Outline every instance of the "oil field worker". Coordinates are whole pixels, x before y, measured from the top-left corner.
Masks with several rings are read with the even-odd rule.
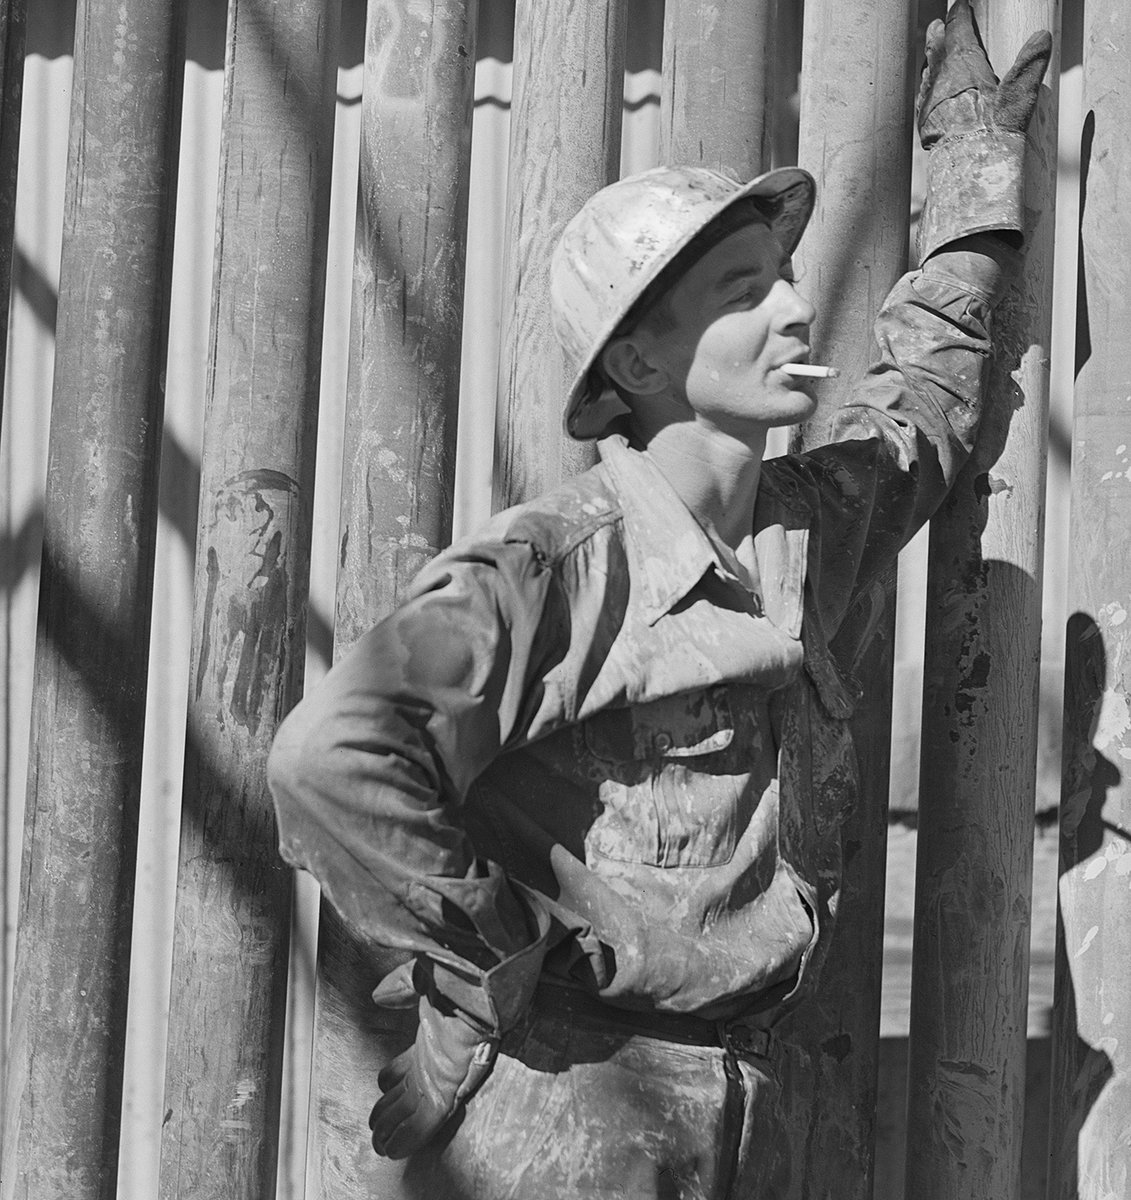
[[[991,352],[990,311],[1019,259],[1023,141],[1051,46],[1047,33],[1032,38],[1000,85],[977,42],[966,0],[931,28],[918,116],[931,179],[920,230],[922,267],[899,281],[876,320],[879,360],[835,419],[835,445],[762,462],[767,430],[805,420],[814,410],[813,383],[793,373],[807,358],[813,306],[794,289],[789,262],[815,201],[809,174],[781,168],[741,185],[707,169],[658,168],[597,193],[566,228],[551,265],[553,317],[575,375],[564,409],[571,436],[600,439],[600,464],[545,497],[501,513],[425,567],[405,602],[358,643],[283,723],[269,763],[285,859],[310,871],[357,938],[414,956],[376,987],[377,1004],[419,1007],[416,1042],[382,1071],[370,1123],[377,1153],[411,1161],[405,1186],[429,1200],[563,1200],[577,1196],[769,1199],[784,1194],[788,1170],[773,1053],[773,1026],[813,990],[833,930],[841,870],[840,821],[854,800],[854,759],[847,722],[858,697],[851,676],[873,582],[942,499],[971,448]]]

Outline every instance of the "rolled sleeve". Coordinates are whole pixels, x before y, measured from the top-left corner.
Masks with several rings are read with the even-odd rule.
[[[972,237],[932,257],[921,270],[904,276],[890,293],[874,325],[880,357],[833,420],[831,443],[799,458],[815,490],[816,556],[809,568],[826,638],[833,637],[854,602],[889,568],[898,553],[941,503],[971,452],[979,424],[992,354],[991,311],[1016,267],[1016,254],[996,237]]]

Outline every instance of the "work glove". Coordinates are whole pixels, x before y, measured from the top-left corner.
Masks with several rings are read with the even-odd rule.
[[[422,996],[394,972],[374,993],[375,1002],[384,1007],[418,1006],[419,1022],[414,1044],[380,1071],[377,1082],[382,1092],[368,1119],[375,1153],[393,1159],[405,1158],[432,1138],[489,1075],[497,1055],[498,1035],[462,1013],[431,988]]]
[[[956,0],[944,21],[933,21],[927,32],[926,62],[917,103],[918,128],[923,146],[929,152],[927,196],[919,222],[918,245],[920,263],[946,244],[971,234],[991,231],[1007,235],[1019,247],[1023,230],[1023,172],[1026,132],[1035,108],[1042,79],[1051,56],[1052,40],[1049,31],[1038,31],[1028,39],[1005,77],[998,82],[975,31],[969,0]]]
[[[464,962],[444,962],[425,954],[391,973],[372,994],[378,1006],[393,1008],[418,1007],[419,1024],[413,1046],[390,1062],[377,1076],[382,1094],[371,1111],[369,1122],[375,1153],[394,1159],[406,1158],[429,1141],[476,1091],[492,1071],[501,1037],[518,1023],[528,1007],[538,979],[550,929],[549,917],[538,908],[530,913],[538,928],[533,943],[485,971]]]

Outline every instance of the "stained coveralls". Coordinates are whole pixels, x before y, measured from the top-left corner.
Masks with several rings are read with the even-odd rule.
[[[752,591],[736,578],[648,455],[617,435],[600,442],[601,463],[547,496],[501,513],[424,568],[405,603],[359,642],[285,721],[268,765],[286,860],[315,874],[330,902],[360,939],[417,955],[418,978],[461,1009],[484,995],[501,1040],[493,1069],[446,1135],[411,1160],[406,1178],[431,1199],[780,1196],[787,1175],[772,1043],[775,1024],[813,988],[834,927],[841,876],[840,822],[858,799],[849,721],[859,694],[851,670],[878,614],[878,580],[944,496],[972,446],[990,356],[989,317],[1007,251],[991,236],[967,250],[940,253],[897,284],[875,323],[881,358],[837,416],[831,445],[763,463],[755,517],[756,576]]]

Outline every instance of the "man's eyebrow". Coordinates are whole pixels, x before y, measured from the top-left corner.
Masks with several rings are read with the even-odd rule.
[[[763,269],[763,263],[741,263],[730,268],[721,275],[715,285],[715,290],[725,290],[733,284],[748,277],[754,277],[761,274]],[[792,265],[792,256],[784,253],[776,267],[780,271]]]
[[[739,280],[757,275],[761,272],[761,265],[745,263],[734,266],[720,276],[715,286],[719,290],[723,290]]]

